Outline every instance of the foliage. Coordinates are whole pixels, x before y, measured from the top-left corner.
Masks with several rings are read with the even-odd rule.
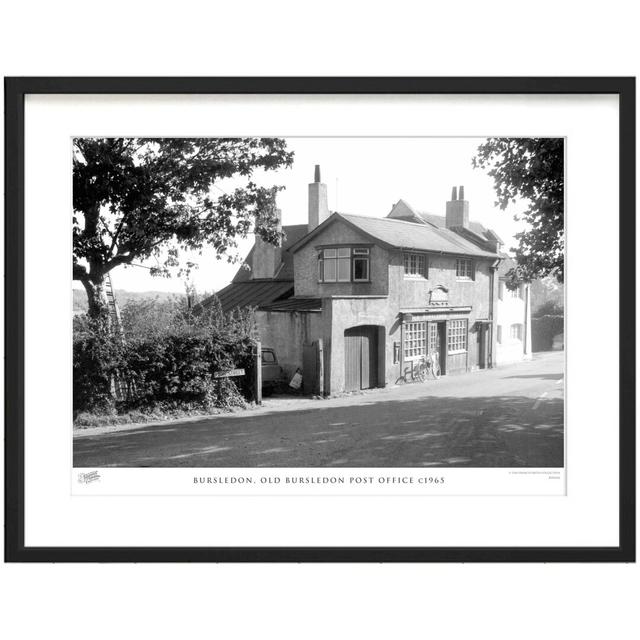
[[[564,315],[542,315],[532,318],[532,350],[534,352],[551,350],[554,336],[564,332]]]
[[[564,309],[564,284],[560,283],[553,277],[546,277],[531,282],[531,294],[532,316],[540,315],[544,315],[539,308],[544,307],[550,303],[554,305],[556,309],[560,309],[558,313],[562,314]],[[557,312],[555,310],[552,315]]]
[[[485,169],[493,179],[497,198],[496,206],[504,210],[519,197],[528,201],[528,207],[518,219],[525,219],[529,228],[516,234],[518,245],[515,249],[515,256],[518,266],[507,274],[512,281],[530,281],[544,276],[553,275],[562,283],[564,275],[564,141],[560,138],[489,138],[484,144],[480,145],[472,162],[475,168]]]
[[[159,411],[163,414],[179,411],[205,411],[244,405],[244,398],[251,398],[254,391],[251,387],[255,323],[252,312],[247,311],[224,315],[214,306],[212,312],[194,314],[183,306],[167,307],[167,303],[152,300],[130,303],[137,306],[144,305],[147,314],[140,317],[125,341],[110,335],[104,322],[85,316],[76,319],[74,338],[74,412],[111,413],[115,409],[120,413],[136,410],[147,412]],[[117,403],[111,398],[110,385],[115,375],[126,388],[126,397]],[[215,375],[232,368],[246,368],[247,376],[239,379],[217,379]],[[130,314],[124,312],[125,324]]]
[[[564,317],[564,308],[554,301],[550,300],[538,306],[532,314],[532,317],[553,316],[557,316]]]
[[[260,187],[252,179],[255,170],[267,171],[291,166],[294,153],[286,151],[286,141],[276,138],[201,138],[197,139],[149,138],[75,138],[74,143],[73,168],[73,278],[82,282],[88,296],[89,314],[95,317],[106,310],[102,288],[105,275],[115,267],[154,257],[164,259],[152,269],[152,274],[168,276],[177,269],[179,274],[188,273],[195,265],[181,260],[181,251],[193,250],[200,251],[207,245],[220,257],[235,258],[236,240],[254,231],[265,241],[274,243],[280,240],[275,209],[275,197],[281,186]],[[218,181],[234,177],[245,179],[247,183],[229,193],[212,191]]]
[[[111,392],[111,383],[113,375],[123,366],[123,345],[112,336],[103,318],[91,319],[87,315],[74,318],[73,353],[73,388],[74,412],[92,409],[97,412],[109,412],[114,410],[114,402]]]

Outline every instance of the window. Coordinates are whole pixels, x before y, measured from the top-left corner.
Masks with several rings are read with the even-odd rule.
[[[264,351],[264,350],[260,353],[262,353],[262,362],[265,363],[271,364],[276,362],[275,356],[273,352],[271,351]]]
[[[321,260],[321,268],[320,279],[325,282],[335,282],[337,277],[337,249],[325,249],[320,252]]]
[[[500,300],[503,300],[504,298],[505,282],[501,280],[500,282],[499,280],[498,296]]]
[[[362,281],[369,281],[369,255],[370,251],[369,248],[353,248],[353,279],[355,282]]]
[[[337,280],[340,282],[349,282],[351,279],[351,252],[350,248],[339,248],[337,251]]]
[[[359,247],[355,248],[347,247],[321,249],[318,254],[318,281],[323,282],[368,282],[370,278],[369,268],[370,256],[370,249]]]
[[[497,325],[497,343],[500,344],[502,343],[502,327],[501,325]]]
[[[512,324],[510,327],[510,335],[511,339],[520,340],[522,340],[523,326],[522,324]]]
[[[514,298],[517,299],[521,298],[520,286],[518,286],[514,289],[508,289],[509,295],[510,298]]]
[[[468,259],[456,259],[456,275],[457,279],[462,280],[474,280],[474,271],[473,264],[472,260]]]
[[[422,356],[426,355],[426,322],[409,322],[404,325],[403,337],[404,345],[404,360],[415,360]]]
[[[466,318],[461,320],[453,320],[449,321],[448,336],[448,353],[457,353],[466,351],[467,345],[467,322]]]
[[[404,253],[404,271],[405,277],[420,278],[428,278],[427,263],[427,258],[425,254],[409,253]]]

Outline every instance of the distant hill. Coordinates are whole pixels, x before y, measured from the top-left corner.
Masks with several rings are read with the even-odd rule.
[[[119,306],[123,306],[126,302],[147,299],[157,299],[161,302],[177,298],[184,298],[186,294],[156,291],[133,292],[115,288],[114,293]],[[73,289],[73,309],[74,313],[82,313],[87,311],[87,297],[84,290]]]

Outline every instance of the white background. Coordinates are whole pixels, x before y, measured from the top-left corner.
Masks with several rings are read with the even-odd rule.
[[[640,575],[637,566],[578,565],[330,566],[91,566],[14,566],[2,566],[2,624],[9,627],[10,637],[98,638],[125,637],[199,637],[246,638],[406,637],[579,638],[631,635],[638,627],[636,608]],[[311,4],[274,2],[236,6],[188,2],[146,5],[129,2],[90,5],[86,3],[17,3],[3,11],[2,58],[4,75],[274,75],[633,75],[638,74],[636,24],[628,2],[584,3],[539,2],[518,7],[513,2],[457,3],[448,10],[422,3]]]
[[[593,326],[584,320],[593,313],[593,291],[607,291],[608,339],[616,343],[618,297],[609,269],[593,269],[593,247],[607,241],[609,261],[617,264],[618,113],[616,96],[232,96],[27,96],[25,126],[25,426],[25,543],[29,546],[272,546],[615,546],[618,541],[618,430],[606,429],[617,412],[617,350],[599,349],[599,366],[608,376],[593,375]],[[561,493],[563,483],[536,476],[526,490],[517,474],[503,479],[504,490],[483,470],[477,471],[479,486],[466,493],[462,475],[448,472],[446,486],[458,487],[453,497],[367,495],[361,498],[247,497],[246,501],[214,496],[180,497],[190,492],[178,486],[162,492],[165,480],[181,476],[173,470],[106,470],[98,492],[122,494],[122,478],[133,478],[127,499],[96,496],[84,499],[70,495],[71,353],[70,279],[71,233],[60,221],[62,212],[71,212],[70,145],[72,135],[116,135],[133,130],[142,135],[314,135],[469,135],[480,131],[492,135],[567,136],[567,213],[567,364],[566,379],[568,495],[540,497],[553,491]],[[158,478],[159,497],[147,499],[149,478]],[[43,257],[52,245],[57,251],[46,260],[47,286],[42,284]],[[513,497],[517,483],[528,498]],[[602,229],[603,212],[611,211],[606,227]],[[608,159],[604,164],[592,162],[592,155]],[[40,310],[47,309],[46,332]],[[143,474],[147,482],[134,480]]]

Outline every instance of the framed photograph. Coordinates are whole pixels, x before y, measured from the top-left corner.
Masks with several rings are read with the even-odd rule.
[[[5,78],[6,254],[6,557],[7,561],[219,562],[634,562],[635,551],[635,78],[134,78]]]

